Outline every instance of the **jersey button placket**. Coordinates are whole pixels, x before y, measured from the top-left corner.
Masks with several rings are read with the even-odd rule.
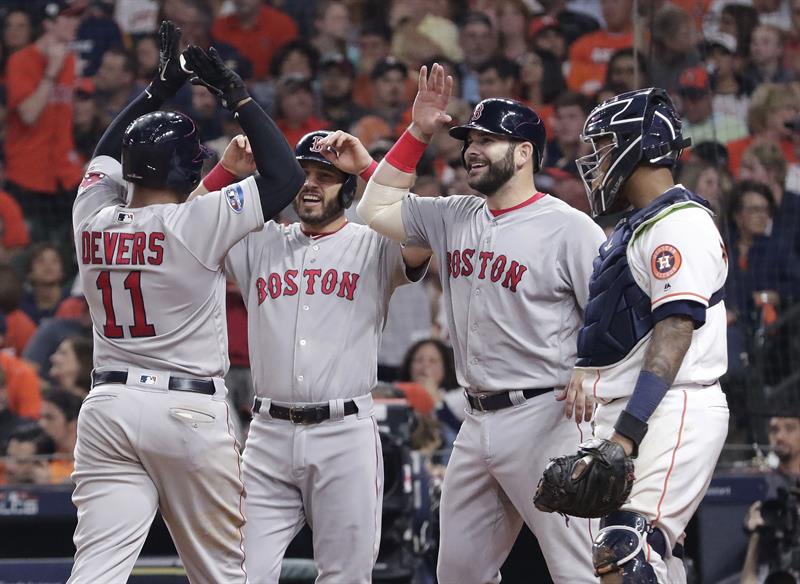
[[[485,386],[485,377],[481,367],[481,360],[479,356],[483,353],[483,346],[479,323],[482,319],[486,311],[485,306],[489,299],[487,295],[490,291],[487,287],[488,278],[487,274],[490,269],[490,260],[487,264],[483,279],[478,277],[482,270],[482,261],[478,258],[473,275],[473,290],[469,302],[467,318],[468,325],[467,336],[467,362],[469,366],[470,379],[479,386]],[[485,226],[478,247],[478,255],[483,251],[493,250],[494,230],[497,221],[493,218]]]

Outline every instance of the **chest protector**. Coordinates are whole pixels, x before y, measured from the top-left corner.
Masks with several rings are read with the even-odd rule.
[[[579,333],[577,346],[578,354],[577,367],[600,367],[612,365],[624,359],[652,329],[654,325],[651,309],[651,299],[637,284],[631,271],[626,254],[628,245],[639,230],[651,224],[675,208],[690,207],[700,207],[711,213],[708,203],[703,199],[680,187],[675,187],[667,191],[644,208],[619,222],[606,243],[601,246],[593,264],[593,273],[589,283],[589,297],[585,311],[584,324]],[[724,294],[721,289],[713,295],[709,302],[709,308],[723,299]]]

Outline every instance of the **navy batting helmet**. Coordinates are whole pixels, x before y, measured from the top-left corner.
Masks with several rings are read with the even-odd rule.
[[[150,188],[167,188],[182,194],[189,194],[200,182],[203,160],[210,156],[210,152],[200,144],[195,124],[188,116],[177,112],[157,111],[139,117],[128,126],[122,139],[122,156],[123,176],[127,181]]]
[[[597,216],[621,211],[627,204],[620,195],[621,187],[640,164],[647,164],[672,167],[683,149],[691,144],[691,140],[682,137],[681,120],[666,90],[658,88],[648,88],[620,94],[598,105],[588,116],[581,137],[594,148],[592,153],[576,160],[588,195],[593,216]]]
[[[448,133],[454,138],[465,141],[462,151],[462,162],[464,162],[464,153],[467,147],[466,140],[469,130],[476,130],[531,143],[534,147],[535,152],[534,163],[534,172],[538,172],[542,163],[546,141],[546,133],[544,125],[540,117],[534,110],[515,100],[500,98],[488,98],[477,104],[467,124],[451,128]]]
[[[320,153],[319,140],[333,133],[327,130],[318,130],[307,134],[300,139],[295,148],[295,153],[297,160],[306,160],[318,162],[329,166],[337,170],[335,166]],[[355,194],[356,186],[356,176],[340,171],[346,178],[339,192],[339,202],[343,208],[348,208],[352,203]]]

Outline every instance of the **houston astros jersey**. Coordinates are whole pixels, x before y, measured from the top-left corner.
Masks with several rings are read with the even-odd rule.
[[[597,248],[604,239],[602,230],[587,216],[552,196],[539,193],[514,208],[491,212],[483,199],[474,196],[420,197],[411,194],[403,200],[403,221],[408,244],[429,246],[439,259],[445,311],[455,354],[458,381],[462,386],[481,391],[566,386],[576,354],[576,339],[588,293],[588,282]]]
[[[222,377],[228,369],[227,333],[225,309],[225,278],[222,268],[224,257],[233,244],[264,223],[255,179],[249,178],[184,204],[161,204],[131,209],[124,205],[128,184],[123,180],[120,162],[108,156],[99,156],[92,161],[80,186],[73,209],[73,222],[81,282],[94,325],[94,363],[96,367],[119,365],[177,372],[206,377]]]
[[[237,281],[247,307],[250,360],[256,395],[288,403],[307,403],[350,398],[369,393],[377,382],[377,353],[391,292],[399,285],[408,282],[400,246],[362,225],[348,223],[338,231],[317,238],[304,234],[298,222],[287,226],[270,221],[259,231],[249,235],[230,250],[226,262],[226,271]],[[425,274],[422,267],[415,276]]]
[[[719,298],[727,276],[727,256],[721,236],[713,221],[710,210],[690,199],[666,206],[650,219],[636,228],[628,244],[625,256],[636,284],[645,294],[651,311],[664,310],[669,303],[691,301],[705,309],[705,322],[696,322],[692,341],[672,386],[714,384],[727,371],[726,311],[724,303]],[[581,367],[587,371],[583,389],[602,399],[611,399],[631,395],[643,365],[645,352],[652,334],[651,328],[623,358],[608,366]],[[664,195],[680,197],[685,190],[679,185]],[[605,245],[613,245],[613,234]]]

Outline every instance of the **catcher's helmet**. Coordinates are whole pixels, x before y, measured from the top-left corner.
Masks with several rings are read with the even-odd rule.
[[[592,153],[576,160],[588,195],[593,216],[608,214],[620,211],[627,205],[619,195],[622,185],[641,163],[672,167],[683,149],[691,144],[691,140],[683,138],[681,130],[681,119],[666,91],[659,88],[648,88],[620,94],[598,105],[589,115],[585,123],[581,138],[593,147]],[[595,142],[599,139],[608,139],[609,143],[599,146]]]
[[[308,133],[299,140],[295,148],[296,160],[306,160],[318,162],[329,166],[337,170],[335,166],[320,153],[319,140],[333,133],[327,130],[319,130]],[[346,177],[338,195],[340,204],[344,208],[348,208],[352,203],[355,194],[356,186],[356,176],[339,171]]]
[[[534,172],[538,172],[542,163],[546,141],[546,133],[544,125],[538,114],[532,109],[519,102],[510,99],[498,98],[489,98],[478,103],[473,112],[467,124],[450,128],[449,133],[453,138],[465,141],[462,151],[462,162],[464,162],[464,154],[467,146],[466,139],[470,130],[476,130],[529,142],[534,146],[535,153],[534,160]]]
[[[200,182],[203,160],[211,155],[209,150],[200,144],[196,127],[191,118],[179,112],[157,111],[139,117],[128,126],[123,136],[122,145],[122,157],[123,175],[126,180],[150,188],[167,188],[182,194],[189,194]]]

